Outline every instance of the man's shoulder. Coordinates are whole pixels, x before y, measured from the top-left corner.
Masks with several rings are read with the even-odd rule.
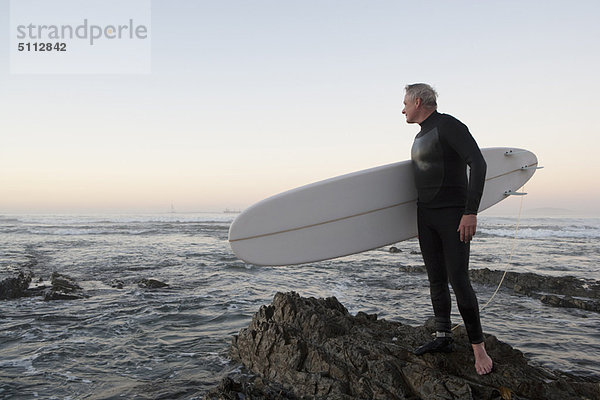
[[[468,131],[468,127],[457,118],[449,114],[439,113],[439,123],[438,125],[441,133],[445,133],[444,131]]]
[[[439,115],[440,121],[446,123],[457,123],[463,125],[464,125],[460,120],[453,116],[449,114],[443,113],[438,113]]]

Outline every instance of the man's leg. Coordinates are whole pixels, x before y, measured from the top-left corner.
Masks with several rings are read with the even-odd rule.
[[[475,367],[478,374],[482,375],[491,372],[493,364],[485,349],[484,340],[480,319],[479,308],[477,298],[470,281],[468,269],[470,251],[470,247],[469,243],[461,242],[457,230],[462,214],[462,210],[456,210],[448,215],[448,221],[453,220],[452,224],[448,226],[444,224],[444,229],[440,232],[445,252],[445,263],[450,281],[456,296],[458,307],[464,322],[471,343],[473,348],[475,359]]]
[[[427,271],[430,285],[430,293],[435,317],[436,335],[436,339],[416,349],[414,354],[421,355],[428,352],[448,352],[452,350],[451,325],[450,319],[451,305],[451,301],[441,239],[431,223],[436,219],[429,217],[433,210],[418,209],[418,222],[419,242],[422,254]]]
[[[423,259],[426,267],[430,288],[430,292],[432,304],[434,311],[436,326],[436,331],[451,333],[451,328],[450,316],[451,310],[451,299],[448,284],[448,279],[443,252],[442,241],[432,224],[435,217],[431,218],[430,214],[437,210],[420,209],[418,215],[418,222],[419,242]]]
[[[458,307],[464,322],[471,343],[480,343],[484,341],[480,320],[479,308],[477,298],[470,281],[468,268],[469,266],[470,244],[461,242],[457,230],[462,214],[462,209],[446,209],[443,216],[438,217],[439,225],[439,230],[444,250],[444,260],[447,270],[448,277],[456,297]]]

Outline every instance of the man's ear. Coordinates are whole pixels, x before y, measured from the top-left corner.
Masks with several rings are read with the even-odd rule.
[[[415,100],[415,104],[416,108],[418,108],[422,106],[422,99],[420,98],[416,98]]]

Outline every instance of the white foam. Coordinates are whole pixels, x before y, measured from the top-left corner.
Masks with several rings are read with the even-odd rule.
[[[0,360],[0,369],[9,368],[21,368],[25,370],[24,375],[37,375],[41,373],[33,367],[33,361],[40,355],[36,353],[36,354],[27,357],[12,359],[4,360]]]
[[[593,239],[600,238],[600,229],[591,227],[561,227],[560,229],[536,228],[519,228],[517,235],[518,237],[535,239],[540,238],[588,238]],[[515,237],[515,228],[490,228],[480,227],[479,232],[489,235],[504,237]]]

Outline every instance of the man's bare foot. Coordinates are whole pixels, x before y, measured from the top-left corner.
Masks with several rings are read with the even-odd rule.
[[[484,342],[476,344],[472,344],[475,360],[475,369],[479,375],[483,375],[487,374],[491,372],[493,368],[493,364],[492,360],[488,355],[486,351]]]

